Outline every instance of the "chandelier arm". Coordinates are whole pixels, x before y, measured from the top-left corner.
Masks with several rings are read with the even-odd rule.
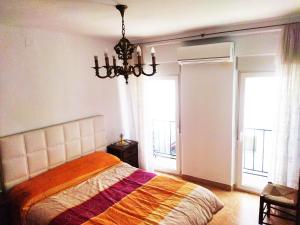
[[[120,66],[119,66],[118,71],[118,73],[116,74],[120,75],[125,76],[129,74],[130,72],[129,70],[128,72],[128,67],[126,71],[125,68],[126,67]]]
[[[112,79],[113,78],[118,76],[120,74],[111,73],[108,77]]]
[[[152,68],[152,73],[146,73],[142,67],[142,74],[146,76],[151,76],[155,74],[156,72],[156,66],[160,64],[150,64],[150,65]]]
[[[96,74],[97,77],[102,78],[110,78],[110,76],[108,75],[102,76],[98,74],[99,75]]]
[[[121,70],[122,72],[122,67],[120,66],[113,66],[114,73],[114,77],[118,76],[122,73]]]
[[[110,78],[111,79],[118,76],[119,75],[113,75],[108,77]]]
[[[108,77],[111,77],[112,75],[112,67],[108,65],[109,66],[104,66],[105,69],[106,67],[106,72]]]
[[[96,72],[96,76],[100,78],[108,78],[109,76],[109,74],[104,75],[100,75],[99,71],[101,70],[99,69],[106,67],[104,66],[100,67],[91,67],[94,68]]]
[[[96,76],[100,78],[112,78],[116,76],[114,74],[112,77],[112,71],[111,73],[112,67],[103,66],[101,67],[91,67],[94,68],[96,72]],[[101,69],[101,68],[105,68],[106,70],[106,75],[100,75],[100,73],[99,73]]]
[[[139,77],[142,73],[142,65],[140,64],[135,64],[135,66],[133,66],[131,65],[130,67],[133,74],[137,77]],[[138,73],[136,73],[136,68],[138,68]]]
[[[114,70],[114,73],[110,73],[112,74],[108,77],[111,78],[112,78],[122,75],[124,76],[124,70],[122,66],[114,66],[110,68]]]

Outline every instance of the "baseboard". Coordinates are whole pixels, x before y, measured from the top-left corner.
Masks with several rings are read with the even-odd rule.
[[[241,192],[244,192],[249,194],[260,195],[260,193],[250,190],[246,190],[238,187],[235,183],[233,186],[233,190]]]
[[[195,177],[188,175],[183,174],[181,175],[182,179],[199,184],[201,185],[201,184],[205,185],[219,188],[223,190],[230,191],[234,190],[233,189],[233,186],[217,182],[204,179]]]

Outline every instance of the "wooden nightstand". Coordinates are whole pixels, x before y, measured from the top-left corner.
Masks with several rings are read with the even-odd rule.
[[[116,156],[122,160],[122,161],[127,163],[133,166],[138,168],[139,167],[138,162],[138,142],[130,140],[123,140],[127,143],[129,144],[125,145],[120,145],[119,142],[114,143],[108,146],[107,147],[107,152]]]
[[[9,218],[8,213],[8,201],[6,197],[0,192],[0,225],[9,225],[8,220],[8,216]]]

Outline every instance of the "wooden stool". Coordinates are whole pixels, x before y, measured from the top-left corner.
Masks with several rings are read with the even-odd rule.
[[[285,186],[274,184],[269,182],[261,193],[260,197],[259,220],[258,224],[264,224],[271,225],[270,223],[264,222],[266,216],[268,217],[273,216],[288,220],[294,221],[297,225],[300,224],[300,219],[299,221],[300,213],[299,215],[300,199],[299,190],[293,189]],[[282,210],[284,209],[288,209],[295,212],[295,214]],[[281,214],[272,214],[271,209],[275,210],[275,212],[279,212]],[[300,177],[299,182],[300,184]]]

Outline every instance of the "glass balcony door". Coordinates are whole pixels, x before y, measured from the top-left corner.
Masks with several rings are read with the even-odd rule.
[[[179,169],[178,138],[178,102],[178,81],[177,76],[164,76],[145,80],[144,86],[144,115],[145,127],[148,138],[148,142],[151,146],[151,151],[153,155],[153,168],[158,171],[175,173],[179,173]]]
[[[244,189],[256,192],[260,192],[268,181],[268,174],[272,152],[274,121],[276,115],[278,95],[278,79],[275,74],[270,72],[271,73],[244,73],[240,74],[240,79],[239,83],[240,89],[239,129],[238,162],[238,187]]]

